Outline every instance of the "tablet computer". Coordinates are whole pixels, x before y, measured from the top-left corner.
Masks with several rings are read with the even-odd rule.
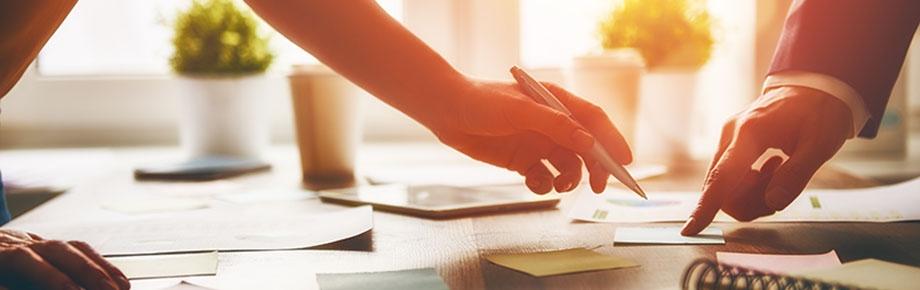
[[[394,184],[389,185],[365,186],[336,190],[320,191],[319,196],[321,201],[354,205],[372,205],[375,209],[379,210],[437,219],[479,214],[529,209],[554,207],[559,201],[559,195],[537,195],[528,191],[522,185],[504,189],[492,188],[474,188],[433,185],[419,186],[410,186]]]

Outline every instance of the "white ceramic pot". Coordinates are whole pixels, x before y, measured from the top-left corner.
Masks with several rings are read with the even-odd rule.
[[[692,129],[695,94],[697,86],[697,69],[665,69],[651,70],[645,74],[641,82],[641,99],[639,111],[639,126],[635,151],[638,160],[646,162],[664,163],[670,165],[678,165],[691,159],[690,148],[692,133]]]
[[[573,92],[599,106],[603,109],[629,143],[633,145],[639,99],[640,80],[644,70],[644,66],[641,56],[633,49],[620,49],[602,53],[575,57],[566,68],[566,79]]]
[[[181,77],[185,94],[180,101],[180,144],[188,158],[216,155],[260,159],[270,141],[270,126],[268,118],[268,97],[264,93],[271,90],[265,89],[269,84],[263,75],[240,77]]]
[[[319,65],[296,65],[289,77],[297,141],[301,160],[303,181],[309,188],[318,189],[342,187],[351,185],[354,180],[358,147],[362,139],[362,114],[368,94],[363,90],[325,66]]]

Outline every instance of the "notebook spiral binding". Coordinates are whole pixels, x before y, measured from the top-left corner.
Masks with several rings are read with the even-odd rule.
[[[682,289],[687,290],[722,289],[727,290],[746,289],[769,290],[840,290],[857,288],[783,275],[767,273],[735,266],[717,263],[708,259],[696,259],[685,271],[682,278]]]

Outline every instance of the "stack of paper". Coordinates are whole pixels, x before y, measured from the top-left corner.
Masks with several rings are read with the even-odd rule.
[[[149,255],[118,257],[111,257],[106,259],[124,273],[128,279],[137,279],[179,277],[206,275],[214,275],[217,273],[218,261],[218,252],[208,252],[204,253],[179,254],[157,255]]]

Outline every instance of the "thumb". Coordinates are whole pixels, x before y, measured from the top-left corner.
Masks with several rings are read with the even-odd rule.
[[[514,99],[505,110],[505,119],[510,126],[516,129],[536,132],[549,138],[558,145],[578,153],[589,153],[596,139],[584,129],[572,118],[566,114],[530,100],[520,99]]]

